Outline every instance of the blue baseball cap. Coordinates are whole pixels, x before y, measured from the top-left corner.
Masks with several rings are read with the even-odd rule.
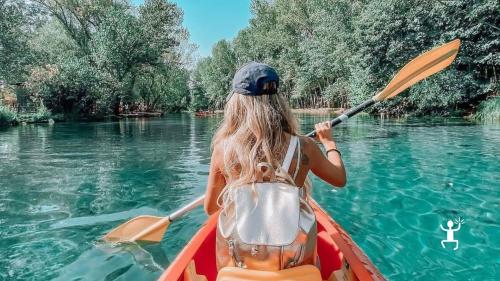
[[[226,100],[229,100],[235,92],[239,94],[253,96],[268,95],[277,93],[275,91],[268,91],[263,88],[266,83],[271,82],[275,82],[277,88],[279,85],[279,77],[275,69],[266,64],[262,63],[255,62],[251,62],[244,65],[235,73],[232,84],[232,89]]]

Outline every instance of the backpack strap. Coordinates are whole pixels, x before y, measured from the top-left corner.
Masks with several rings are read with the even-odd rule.
[[[298,142],[298,137],[296,136],[291,136],[289,142],[289,144],[288,149],[282,164],[282,167],[287,173],[290,167],[293,156],[295,152],[296,147]]]
[[[293,175],[293,180],[295,181],[297,175],[299,171],[301,160],[301,152],[300,141],[297,136],[296,139],[297,139],[296,143],[297,141],[297,162],[294,174]]]

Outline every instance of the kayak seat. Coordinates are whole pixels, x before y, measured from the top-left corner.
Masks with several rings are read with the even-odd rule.
[[[217,277],[217,281],[291,281],[322,281],[320,270],[315,266],[309,265],[300,266],[278,271],[264,271],[245,269],[234,267],[225,267],[220,270]]]

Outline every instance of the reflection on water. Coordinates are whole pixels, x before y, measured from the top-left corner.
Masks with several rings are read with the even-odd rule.
[[[128,119],[117,122],[91,123],[58,123],[53,126],[21,126],[0,131],[0,280],[155,280],[206,218],[200,208],[172,225],[161,244],[116,246],[99,243],[98,238],[122,221],[141,214],[162,215],[188,202],[204,191],[210,156],[210,139],[220,119],[216,118],[195,118],[185,113],[161,119]],[[498,273],[500,245],[499,201],[497,187],[500,180],[498,157],[500,150],[500,126],[476,125],[453,119],[442,120],[428,119],[405,120],[358,118],[334,129],[348,172],[348,187],[335,191],[314,178],[314,197],[353,237],[389,280],[494,280]],[[456,235],[460,242],[459,250],[444,249],[439,245],[445,234],[438,225],[458,216],[465,218],[465,223]],[[303,132],[308,132],[314,123],[325,120],[326,116],[300,115],[300,122]]]

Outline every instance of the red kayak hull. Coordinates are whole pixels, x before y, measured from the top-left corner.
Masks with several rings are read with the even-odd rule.
[[[315,212],[318,225],[318,238],[317,249],[319,258],[321,265],[321,273],[323,280],[327,280],[334,271],[340,269],[342,265],[342,258],[345,258],[349,264],[357,279],[363,281],[381,281],[385,279],[379,271],[364,253],[356,244],[342,227],[331,218],[316,202],[312,201],[311,204]],[[184,281],[183,275],[186,268],[191,261],[194,261],[197,273],[206,276],[208,281],[215,281],[217,277],[217,271],[215,257],[215,244],[217,217],[218,213],[210,217],[164,272],[158,280],[161,281]]]

